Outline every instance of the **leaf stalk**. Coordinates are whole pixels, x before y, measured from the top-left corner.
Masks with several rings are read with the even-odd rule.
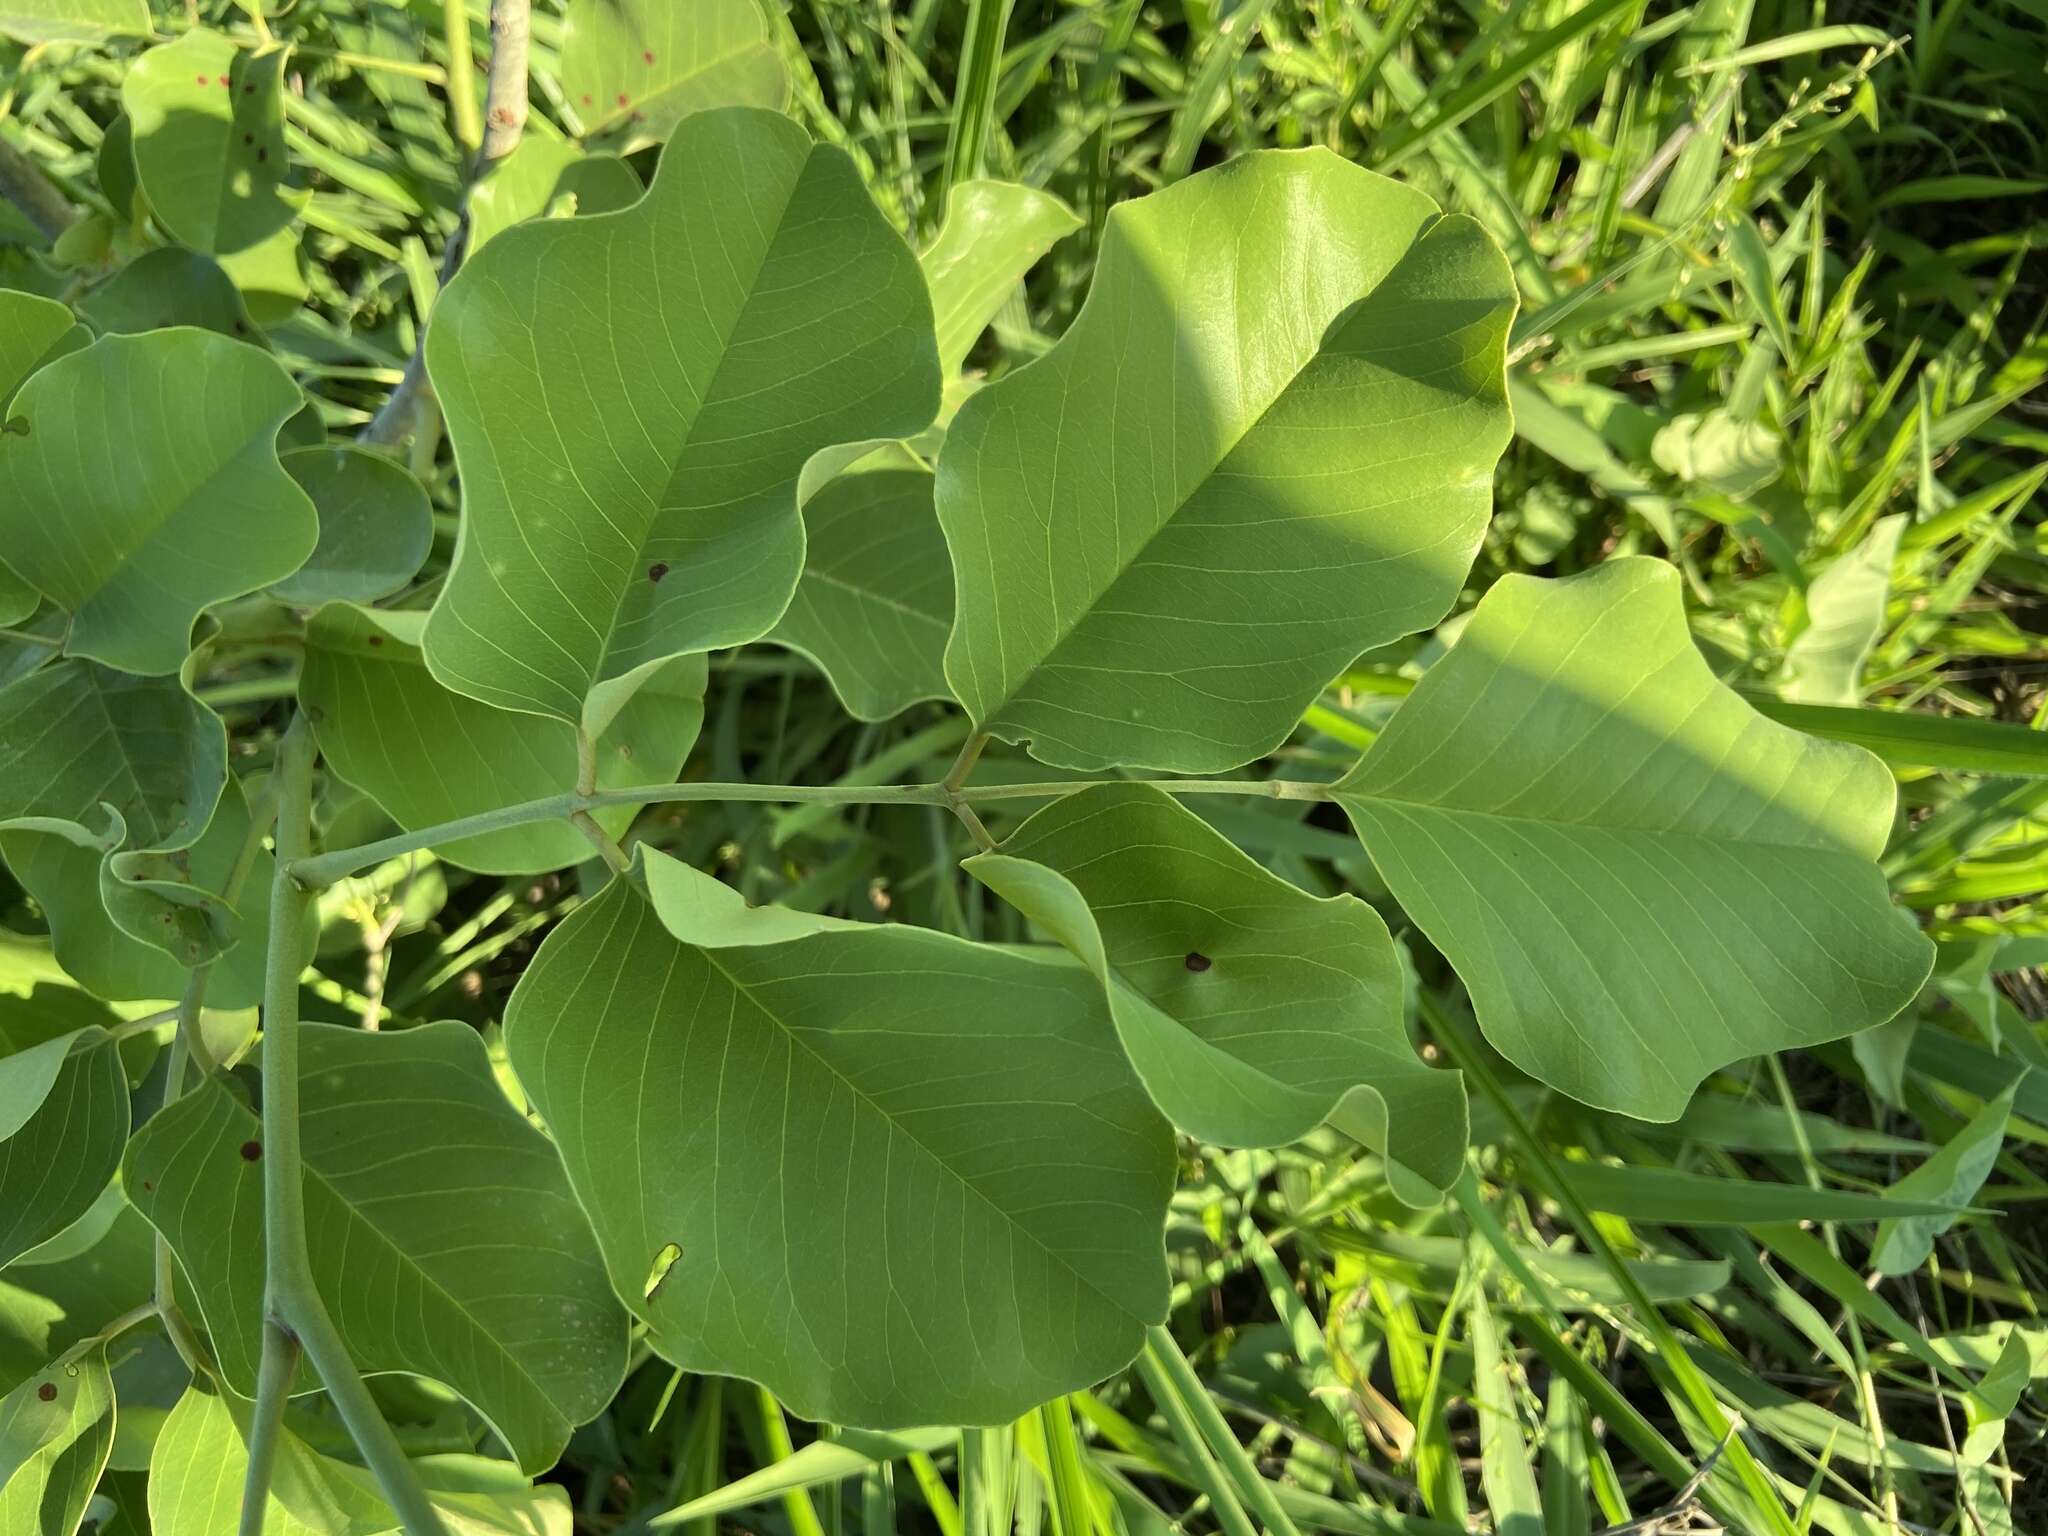
[[[277,800],[275,843],[277,872],[273,882],[262,1016],[262,1146],[266,1255],[265,1347],[259,1381],[259,1402],[266,1386],[281,1399],[286,1336],[305,1352],[366,1463],[410,1536],[445,1536],[443,1526],[415,1472],[355,1366],[317,1288],[308,1250],[300,1137],[299,981],[307,960],[303,950],[303,917],[312,896],[291,871],[309,855],[314,744],[307,715],[297,714],[281,740],[274,772]],[[258,1523],[268,1480],[256,1487],[257,1463],[252,1453],[250,1492],[258,1497]]]

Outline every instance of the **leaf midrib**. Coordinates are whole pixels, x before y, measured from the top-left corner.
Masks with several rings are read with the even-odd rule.
[[[305,1176],[327,1191],[358,1225],[366,1229],[409,1270],[419,1275],[427,1287],[484,1337],[492,1352],[510,1363],[518,1379],[525,1384],[540,1405],[542,1415],[558,1428],[572,1428],[556,1406],[549,1390],[528,1371],[517,1353],[502,1345],[493,1330],[486,1325],[430,1271],[349,1200],[317,1165],[307,1160],[302,1165]],[[259,1120],[223,1090],[215,1089],[239,1115],[260,1128]],[[488,1420],[492,1416],[479,1404],[473,1404]]]
[[[1273,410],[1294,391],[1305,373],[1328,354],[1329,327],[1316,346],[1220,453],[1198,476],[1152,529],[1068,621],[1060,626],[1037,660],[1029,664],[1016,684],[1008,688],[1000,702],[989,709],[980,724],[996,720],[1052,660],[1071,636],[1160,537],[1179,519],[1194,496],[1214,478],[1222,467],[1259,430]],[[1447,216],[1430,198],[1432,212],[1425,217],[1399,258],[1370,286],[1342,305],[1330,325],[1336,327],[1394,276],[1429,235],[1444,223]]]
[[[1060,1270],[1123,1317],[1142,1326],[1148,1323],[1122,1302],[1108,1295],[1040,1236],[1027,1227],[873,1099],[864,1089],[843,1074],[835,1064],[757,997],[754,991],[721,962],[719,950],[695,945],[687,945],[706,958],[707,963],[786,1037],[792,1047],[801,1047],[857,1100],[929,1159],[963,1189],[971,1193],[999,1217],[1005,1225],[1025,1238]]]

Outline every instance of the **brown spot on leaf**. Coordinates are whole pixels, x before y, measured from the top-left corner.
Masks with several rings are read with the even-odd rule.
[[[239,1149],[242,1160],[249,1162],[256,1162],[262,1157],[262,1147],[259,1141],[253,1139],[244,1142]]]
[[[619,93],[616,98],[616,102],[617,106],[623,109],[630,105],[630,97],[625,93]]]
[[[644,63],[651,66],[655,61],[655,53],[651,50],[643,50],[642,58]]]
[[[52,1402],[58,1397],[58,1387],[53,1382],[45,1382],[37,1388],[37,1397],[44,1402]]]
[[[1185,967],[1189,972],[1198,973],[1205,972],[1211,968],[1212,962],[1210,958],[1198,951],[1189,951],[1185,958]]]
[[[669,563],[657,561],[648,567],[648,578],[650,582],[658,584],[669,572],[670,568]]]

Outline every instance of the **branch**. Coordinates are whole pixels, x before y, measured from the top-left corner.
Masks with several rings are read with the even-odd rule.
[[[68,229],[78,214],[63,193],[35,162],[5,138],[0,136],[0,194],[13,204],[49,239],[54,241]]]
[[[308,1251],[300,1144],[299,980],[304,969],[303,920],[310,896],[288,871],[308,854],[314,748],[307,715],[297,714],[280,742],[273,777],[277,797],[276,860],[262,1015],[262,1149],[266,1251],[264,1380],[274,1381],[286,1362],[286,1338],[302,1347],[370,1470],[410,1536],[445,1536],[444,1529],[413,1468],[362,1379],[318,1292]],[[250,1491],[260,1494],[256,1464],[252,1454]]]
[[[1172,795],[1223,793],[1272,799],[1318,801],[1329,798],[1329,785],[1307,781],[1194,779],[1130,781],[1079,779],[950,789],[942,783],[886,786],[812,786],[711,782],[634,786],[585,794],[564,793],[466,817],[361,845],[279,863],[279,869],[306,891],[318,891],[364,869],[422,849],[538,821],[565,819],[608,807],[706,801],[799,804],[931,805],[958,810],[971,802],[1061,798],[1103,782],[1141,782]]]
[[[483,143],[463,193],[463,207],[458,223],[445,248],[437,279],[437,292],[448,285],[464,261],[469,237],[468,199],[477,184],[519,143],[528,114],[528,64],[530,45],[530,0],[491,0],[492,54],[487,86]],[[428,388],[423,353],[425,330],[424,324],[397,386],[357,440],[386,448],[402,442],[412,431],[420,396]]]

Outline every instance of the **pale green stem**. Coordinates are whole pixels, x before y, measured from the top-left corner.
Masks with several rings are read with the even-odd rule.
[[[565,793],[478,814],[362,845],[289,862],[290,877],[307,890],[319,890],[362,870],[410,852],[538,821],[572,818],[576,814],[616,806],[687,802],[736,802],[917,805],[951,806],[954,796],[941,784],[882,786],[832,785],[816,786],[768,785],[734,782],[699,782],[625,787],[587,794]],[[1303,781],[1195,780],[1102,781],[1072,780],[963,788],[956,793],[961,802],[1064,797],[1103,782],[1142,782],[1171,795],[1225,793],[1273,799],[1318,801],[1330,798],[1328,785]]]
[[[311,896],[290,872],[308,854],[314,745],[306,715],[295,716],[279,747],[272,781],[277,785],[276,874],[272,889],[262,1022],[262,1146],[266,1248],[266,1329],[295,1335],[368,1466],[410,1536],[445,1536],[445,1531],[414,1470],[358,1372],[319,1295],[308,1252],[300,1142],[299,979],[304,969],[303,918]]]
[[[246,1446],[248,1455],[239,1525],[239,1536],[263,1536],[271,1483],[286,1405],[301,1353],[297,1338],[277,1326],[266,1324],[263,1333],[257,1390]]]
[[[785,1461],[796,1452],[781,1405],[766,1387],[757,1387],[757,1405],[763,1437],[771,1463]],[[795,1536],[825,1536],[824,1529],[807,1489],[795,1487],[784,1492],[781,1500],[785,1516]]]

